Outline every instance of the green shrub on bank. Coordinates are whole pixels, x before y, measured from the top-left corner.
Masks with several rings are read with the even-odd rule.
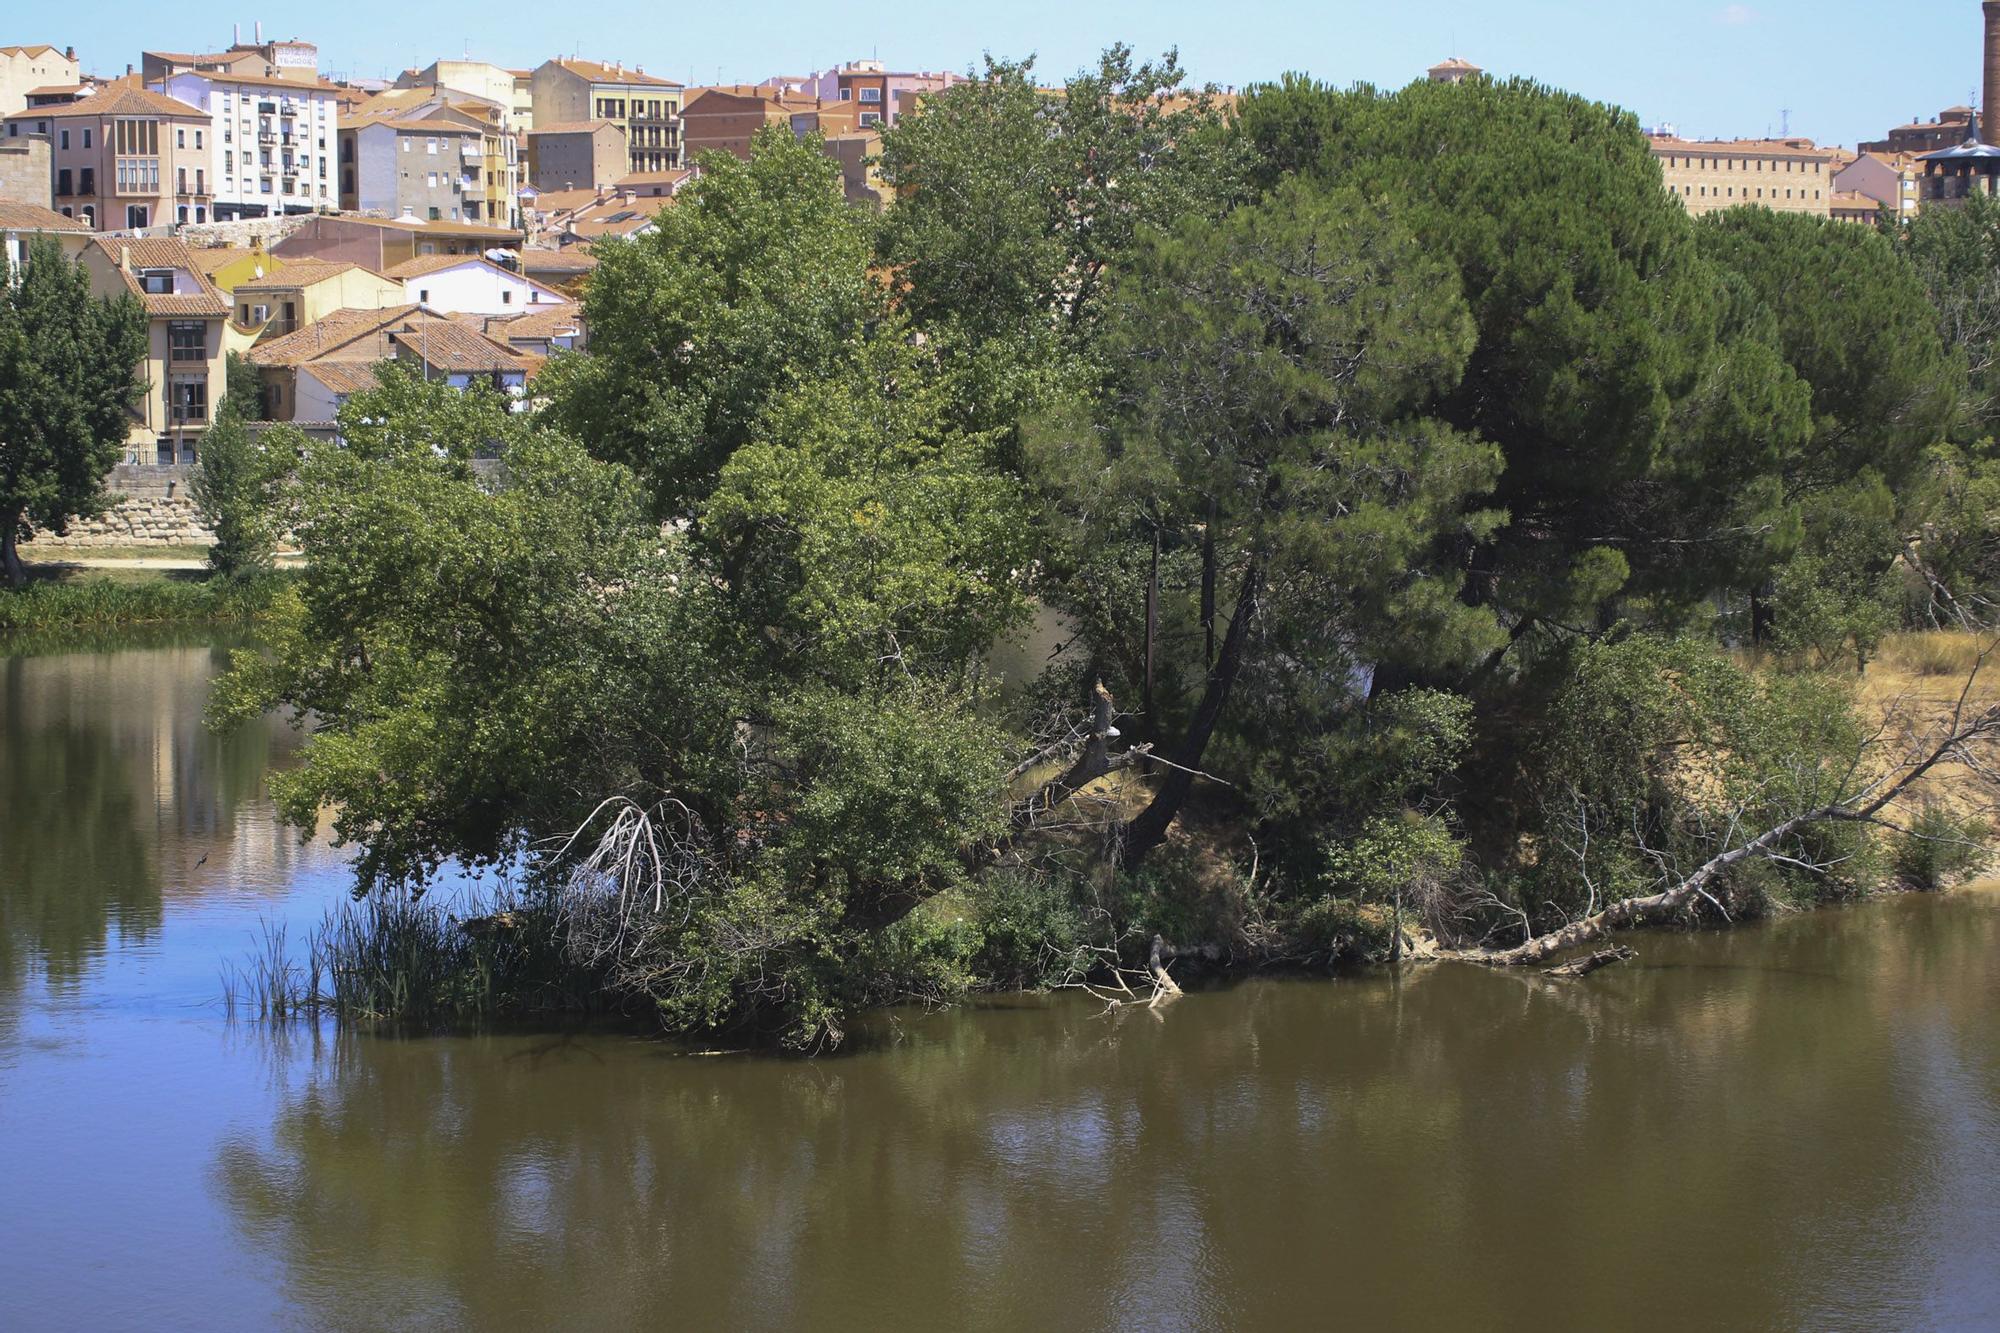
[[[1987,856],[1986,843],[1990,831],[1983,820],[1955,815],[1940,802],[1927,799],[1915,815],[1906,831],[1896,837],[1890,859],[1896,881],[1906,888],[1922,891],[1937,890],[1977,868]]]
[[[243,580],[161,580],[136,583],[95,577],[66,582],[40,582],[0,595],[0,631],[36,630],[142,624],[247,622],[262,616],[288,577],[279,573]]]

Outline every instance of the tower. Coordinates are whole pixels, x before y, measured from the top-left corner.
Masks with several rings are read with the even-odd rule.
[[[1983,0],[1984,23],[1983,88],[1976,138],[1990,143],[2000,139],[2000,0]]]

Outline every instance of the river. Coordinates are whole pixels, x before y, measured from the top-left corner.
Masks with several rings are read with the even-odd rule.
[[[346,890],[341,855],[277,828],[263,782],[296,748],[278,721],[218,740],[201,729],[201,706],[224,649],[170,636],[106,651],[0,658],[0,1328],[675,1327],[1916,1329],[2000,1328],[2000,893],[1978,889],[1803,916],[1725,934],[1644,936],[1637,961],[1568,985],[1452,964],[1344,978],[1259,981],[1111,1017],[1078,996],[876,1016],[838,1059],[696,1057],[633,1035],[557,1033],[401,1038],[228,1019],[219,977],[273,923],[301,930]]]

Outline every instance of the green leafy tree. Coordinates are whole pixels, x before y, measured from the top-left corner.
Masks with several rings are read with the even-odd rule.
[[[878,251],[897,277],[899,298],[919,327],[948,338],[954,350],[976,368],[983,425],[1012,425],[1012,414],[1056,391],[1095,337],[1110,284],[1141,229],[1218,216],[1241,191],[1242,150],[1227,133],[1221,103],[1207,91],[1191,90],[1172,50],[1157,61],[1136,61],[1130,49],[1119,44],[1057,91],[1036,85],[1033,62],[988,61],[980,76],[926,98],[919,114],[905,116],[883,134],[881,173],[899,196],[883,219]]]
[[[867,222],[843,197],[837,166],[812,143],[770,127],[756,137],[748,163],[720,153],[703,158],[703,174],[661,212],[650,235],[604,245],[583,307],[593,342],[589,357],[557,357],[537,385],[551,401],[551,420],[604,458],[632,467],[651,487],[660,514],[691,515],[725,462],[744,444],[771,396],[828,373],[854,348],[853,334],[881,310],[881,293],[869,279]]]
[[[221,410],[232,412],[239,421],[250,422],[264,419],[263,397],[258,369],[243,354],[231,351],[225,357],[225,397]]]
[[[1445,532],[1491,524],[1490,516],[1466,517],[1466,500],[1494,481],[1496,451],[1436,422],[1429,413],[1462,372],[1475,331],[1450,269],[1429,255],[1391,209],[1349,192],[1329,194],[1295,181],[1217,223],[1191,218],[1169,232],[1147,234],[1119,283],[1107,316],[1106,351],[1123,382],[1091,433],[1052,429],[1037,448],[1038,473],[1072,513],[1096,514],[1105,489],[1121,490],[1159,527],[1201,551],[1206,616],[1228,616],[1218,642],[1196,644],[1164,674],[1196,684],[1196,693],[1155,798],[1127,829],[1127,856],[1137,862],[1163,839],[1245,679],[1265,672],[1291,677],[1293,689],[1271,681],[1281,700],[1341,694],[1355,669],[1384,655],[1423,651],[1461,662],[1492,644],[1491,616],[1460,604],[1455,573],[1424,566],[1423,555]],[[1113,510],[1099,539],[1126,541],[1131,528]]]
[[[201,443],[200,460],[189,486],[202,521],[216,535],[207,557],[212,569],[227,576],[243,576],[269,568],[284,528],[284,483],[307,448],[306,436],[291,425],[278,425],[253,435],[233,402],[226,404]]]
[[[94,298],[82,264],[65,259],[54,240],[34,241],[18,274],[0,286],[0,565],[14,587],[26,580],[17,545],[32,527],[61,535],[72,518],[99,515],[109,503],[102,483],[123,452],[130,425],[129,410],[145,390],[137,374],[146,352],[147,316],[135,297]]]
[[[1977,192],[1951,207],[1926,209],[1896,234],[1896,247],[1908,259],[1927,293],[1944,348],[1961,359],[1965,372],[1963,407],[1955,432],[1956,442],[1969,445],[1992,434],[2000,415],[2000,201]]]

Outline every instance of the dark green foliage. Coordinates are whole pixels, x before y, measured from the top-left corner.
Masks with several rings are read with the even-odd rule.
[[[2000,201],[1976,192],[1955,206],[1924,209],[1895,239],[1926,293],[1939,337],[1946,351],[1961,362],[1965,371],[1962,410],[1954,432],[1955,443],[1970,444],[1992,435],[2000,417]]]
[[[26,262],[12,281],[0,282],[0,563],[16,588],[25,580],[15,546],[31,527],[61,535],[72,518],[95,516],[105,510],[104,478],[121,457],[128,433],[128,411],[144,390],[137,373],[146,352],[147,316],[135,297],[93,298],[83,264],[65,259],[55,241],[43,238],[30,245]]]
[[[258,369],[242,354],[231,351],[225,357],[226,386],[224,400],[217,414],[218,422],[226,412],[242,423],[264,419],[263,396]]]
[[[191,623],[245,623],[265,615],[288,581],[285,575],[270,574],[249,580],[158,579],[145,581],[121,581],[100,577],[65,582],[37,581],[0,601],[0,631],[53,631],[121,625]]]

